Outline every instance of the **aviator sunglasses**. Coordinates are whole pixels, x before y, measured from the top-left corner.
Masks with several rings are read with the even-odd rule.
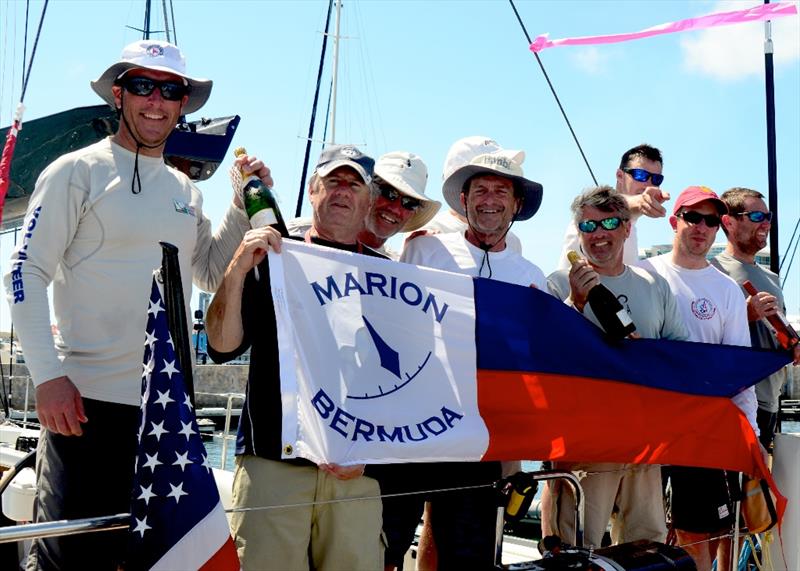
[[[189,86],[185,85],[181,82],[171,80],[159,81],[144,77],[124,77],[117,81],[117,84],[122,86],[125,90],[134,95],[145,97],[150,96],[157,87],[163,99],[169,101],[179,101],[190,92]]]
[[[746,216],[751,222],[756,223],[763,223],[764,221],[771,222],[773,217],[773,212],[755,211],[746,211],[733,215],[739,217]]]
[[[686,222],[693,225],[698,225],[701,221],[705,221],[706,226],[710,228],[717,228],[721,223],[720,217],[714,214],[705,214],[705,215],[695,211],[683,211],[675,215],[680,218],[681,218]]]
[[[653,185],[660,186],[665,177],[661,174],[652,173],[643,169],[626,167],[621,170],[630,175],[635,180],[639,182],[646,182],[651,179]]]
[[[393,202],[399,198],[403,208],[412,212],[417,210],[421,205],[421,201],[415,198],[403,195],[393,187],[382,183],[379,187],[380,194],[389,201]]]
[[[620,226],[623,220],[621,217],[616,216],[598,220],[593,220],[589,219],[580,221],[577,226],[582,233],[594,233],[598,228],[600,226],[606,230],[610,231],[615,230]]]

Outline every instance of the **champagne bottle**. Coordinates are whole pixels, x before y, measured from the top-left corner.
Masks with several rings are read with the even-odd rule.
[[[637,329],[627,311],[612,292],[602,284],[598,283],[589,291],[587,301],[597,319],[607,335],[615,339],[621,339],[626,337]],[[582,258],[574,251],[570,250],[566,255],[571,264],[578,262]]]
[[[800,342],[800,338],[797,333],[782,313],[780,312],[764,317],[774,329],[779,344],[786,350],[791,350]],[[759,292],[750,281],[746,280],[742,285],[749,295],[755,295]]]
[[[242,183],[244,208],[250,220],[251,228],[257,228],[267,226],[271,226],[277,229],[285,238],[289,235],[272,190],[262,182],[258,176],[252,175],[244,178],[244,173],[241,173],[244,179]],[[234,152],[236,157],[247,154],[244,147],[237,147]]]

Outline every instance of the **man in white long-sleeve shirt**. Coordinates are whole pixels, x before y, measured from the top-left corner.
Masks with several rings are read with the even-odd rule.
[[[143,345],[152,272],[161,261],[160,240],[177,245],[186,299],[191,298],[190,274],[203,289],[214,290],[250,223],[242,209],[231,205],[216,235],[212,235],[210,222],[203,214],[201,193],[185,175],[165,164],[162,154],[166,140],[182,114],[196,111],[208,100],[213,82],[186,76],[184,58],[178,48],[165,42],[145,40],[126,46],[120,59],[91,84],[95,92],[120,113],[120,127],[112,137],[56,159],[40,176],[29,203],[23,239],[12,255],[10,272],[4,276],[11,312],[36,390],[37,413],[43,429],[38,448],[35,518],[38,522],[106,515],[129,511],[137,438]],[[124,531],[35,540],[27,569],[116,569],[126,551]],[[54,314],[63,342],[55,348],[50,323],[50,310],[46,289],[52,283]],[[241,160],[244,169],[272,182],[262,162]]]
[[[675,232],[672,252],[642,262],[641,266],[660,275],[669,283],[689,333],[689,341],[730,345],[751,346],[746,314],[746,303],[736,282],[712,266],[706,258],[721,224],[721,216],[727,213],[727,207],[710,188],[692,185],[678,196],[669,222]],[[738,474],[716,469],[680,467],[668,467],[672,492],[672,521],[679,542],[691,554],[699,569],[710,569],[716,556],[718,569],[730,569],[728,534],[734,521],[734,502],[738,485]],[[750,387],[732,399],[743,411],[757,435],[756,411],[757,405],[754,389]]]

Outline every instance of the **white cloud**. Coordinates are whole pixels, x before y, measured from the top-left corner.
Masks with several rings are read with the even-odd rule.
[[[606,71],[609,59],[608,52],[599,50],[597,47],[592,46],[578,49],[571,56],[576,66],[586,72],[592,75],[598,75]]]
[[[753,75],[758,76],[764,74],[764,49],[765,27],[763,22],[727,26],[695,32],[691,32],[680,41],[684,57],[684,66],[690,71],[728,81],[737,80]],[[772,37],[774,48],[774,63],[776,68],[800,60],[800,18],[796,15],[779,18],[772,21]],[[757,1],[725,0],[717,3],[708,13],[724,12],[745,9],[762,3]]]

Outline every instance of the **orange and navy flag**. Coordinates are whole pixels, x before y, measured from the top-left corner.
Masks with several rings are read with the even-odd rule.
[[[752,427],[730,398],[790,362],[787,355],[748,348],[676,341],[639,339],[610,343],[596,326],[552,296],[534,289],[363,256],[302,243],[284,243],[280,256],[270,252],[270,277],[278,330],[282,393],[284,456],[343,464],[469,460],[512,460],[517,459],[666,464],[723,468],[771,480]]]
[[[149,306],[142,379],[142,402],[140,414],[139,446],[131,505],[129,548],[125,569],[134,570],[165,569],[195,569],[207,571],[235,571],[241,568],[205,449],[200,436],[193,407],[186,390],[168,326],[167,314],[160,284],[154,276]]]

